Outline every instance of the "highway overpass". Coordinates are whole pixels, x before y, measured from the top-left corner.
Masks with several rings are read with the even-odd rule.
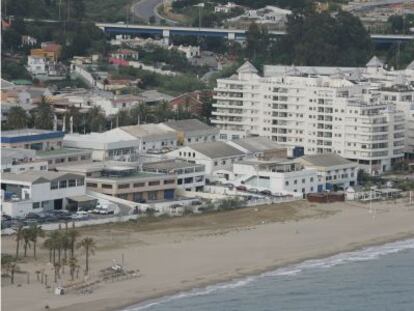
[[[171,36],[179,35],[184,36],[216,37],[232,40],[244,40],[246,36],[246,30],[236,29],[187,27],[171,26],[158,26],[142,25],[118,23],[96,23],[96,26],[102,29],[105,33],[112,34],[146,35],[156,35],[167,39]],[[371,38],[375,44],[383,45],[387,45],[395,43],[402,43],[412,41],[414,40],[414,35],[380,34],[371,34]],[[286,34],[285,32],[279,31],[269,31],[269,34],[274,37],[280,37]]]

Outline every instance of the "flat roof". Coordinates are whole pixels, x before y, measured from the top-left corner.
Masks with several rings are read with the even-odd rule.
[[[132,136],[136,138],[146,138],[150,139],[161,138],[165,137],[165,139],[176,139],[176,133],[172,130],[167,129],[159,124],[143,124],[141,125],[136,125],[120,127],[119,129]]]
[[[212,131],[216,132],[220,131],[216,128],[208,125],[201,121],[197,119],[186,119],[184,120],[172,120],[165,122],[163,122],[163,124],[177,131],[182,131],[186,133],[190,132],[201,131]]]
[[[203,166],[202,164],[198,164],[182,160],[167,160],[163,161],[153,162],[144,163],[143,165],[144,169],[169,170],[192,167],[199,166]]]
[[[37,157],[40,158],[51,156],[60,155],[82,154],[92,153],[92,150],[83,149],[69,148],[60,148],[62,149],[58,149],[43,151],[37,151],[36,154]]]
[[[48,182],[66,176],[72,176],[76,178],[84,177],[82,175],[78,175],[70,173],[63,172],[47,171],[29,171],[18,174],[10,173],[2,173],[2,182],[12,181],[23,182],[35,183]]]
[[[231,146],[228,144],[224,142],[216,141],[218,142],[214,142],[200,143],[186,146],[196,151],[201,153],[210,158],[218,158],[242,155],[245,155],[245,153],[236,148]]]
[[[327,167],[339,165],[356,164],[334,153],[329,153],[325,154],[306,155],[300,158],[304,161],[308,162],[311,166],[312,165],[319,167]]]
[[[287,147],[285,146],[280,145],[265,137],[250,137],[242,139],[238,140],[232,142],[246,149],[251,152],[261,152],[269,150],[282,149],[287,149]]]
[[[14,143],[34,141],[45,140],[49,139],[62,138],[64,137],[64,132],[60,131],[56,131],[36,129],[31,129],[28,128],[24,129],[15,130],[1,131],[1,143]]]

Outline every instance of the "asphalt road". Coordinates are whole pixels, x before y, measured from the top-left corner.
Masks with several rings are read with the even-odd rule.
[[[163,0],[140,0],[133,6],[133,10],[136,16],[146,21],[148,21],[151,16],[155,17],[157,24],[160,20],[158,14],[156,14],[155,9],[159,4],[163,2]]]

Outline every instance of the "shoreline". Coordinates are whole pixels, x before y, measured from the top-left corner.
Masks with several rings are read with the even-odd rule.
[[[91,289],[91,293],[83,295],[76,291],[70,291],[62,296],[53,295],[52,291],[34,281],[30,285],[20,280],[21,286],[2,286],[3,304],[4,309],[16,311],[43,311],[47,305],[50,310],[71,311],[85,309],[89,311],[114,311],[129,310],[181,295],[223,287],[257,277],[263,274],[312,260],[323,259],[340,254],[414,238],[414,208],[409,208],[404,200],[391,204],[385,202],[375,203],[375,214],[370,213],[367,206],[357,203],[337,203],[326,206],[301,201],[285,204],[243,209],[234,211],[160,220],[155,222],[115,224],[90,228],[80,228],[81,235],[92,237],[99,246],[95,256],[91,257],[91,267],[90,280],[100,280],[100,271],[113,263],[125,258],[125,270],[139,270],[139,278],[102,281]],[[39,260],[22,263],[22,269],[32,273],[43,268],[48,259],[47,249],[40,249]],[[1,251],[11,253],[15,248],[15,241],[11,238],[4,238]],[[84,256],[79,254],[79,260],[83,264]],[[49,277],[53,277],[52,270],[48,270]]]
[[[117,308],[109,309],[107,311],[128,311],[134,308],[145,308],[150,303],[173,297],[180,294],[185,294],[194,291],[206,289],[211,286],[216,286],[234,283],[235,282],[244,280],[250,277],[255,277],[260,278],[263,274],[279,270],[280,269],[289,267],[309,261],[329,258],[333,256],[350,252],[358,252],[370,247],[383,246],[397,242],[404,241],[414,240],[414,233],[408,233],[406,234],[402,234],[397,237],[387,237],[382,240],[373,242],[361,243],[361,245],[348,247],[340,251],[323,254],[313,257],[303,258],[262,269],[259,269],[255,271],[231,278],[223,279],[215,281],[203,283],[197,286],[184,287],[181,289],[173,290],[158,294],[152,297],[142,299],[132,304],[123,305]]]

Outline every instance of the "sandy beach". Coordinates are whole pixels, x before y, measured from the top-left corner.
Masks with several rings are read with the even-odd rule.
[[[36,280],[34,271],[42,269],[51,270],[47,263],[49,254],[45,248],[39,249],[39,257],[36,261],[31,257],[18,264],[21,269],[32,274],[30,285],[23,276],[17,277],[15,285],[2,284],[2,308],[9,311],[44,310],[46,305],[52,310],[118,310],[141,301],[262,272],[307,259],[323,257],[368,246],[414,237],[414,205],[409,207],[406,198],[399,201],[374,203],[371,213],[368,205],[354,202],[323,205],[312,204],[304,201],[225,212],[152,221],[146,220],[135,223],[113,224],[104,226],[79,229],[82,235],[94,238],[98,247],[95,255],[91,257],[91,267],[90,280],[98,279],[100,270],[111,266],[114,260],[119,264],[123,259],[127,270],[139,270],[139,277],[124,280],[101,282],[92,288],[92,293],[86,294],[70,291],[62,296],[53,295],[52,288],[47,289]],[[2,253],[14,254],[15,243],[12,237],[2,237]],[[84,256],[79,256],[80,263],[84,265]],[[68,272],[63,276],[68,279]]]

